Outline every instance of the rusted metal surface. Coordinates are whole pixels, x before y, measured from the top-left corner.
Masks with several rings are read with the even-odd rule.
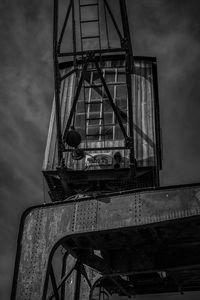
[[[13,287],[12,300],[37,300],[42,299],[43,292],[48,264],[48,260],[54,246],[63,238],[68,237],[77,236],[84,233],[97,233],[126,228],[134,228],[159,222],[172,221],[178,221],[184,218],[200,217],[200,184],[195,186],[168,188],[148,191],[132,192],[121,195],[116,195],[95,199],[61,203],[40,206],[27,211],[22,220],[22,239],[19,241],[17,259],[20,264],[16,264],[15,277]]]

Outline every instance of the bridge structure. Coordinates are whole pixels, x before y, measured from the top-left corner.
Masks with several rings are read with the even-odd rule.
[[[132,297],[139,295],[177,292],[200,291],[200,184],[190,184],[181,186],[159,187],[159,172],[162,167],[162,162],[156,58],[135,56],[133,54],[125,0],[54,0],[53,48],[55,91],[43,167],[43,173],[48,185],[51,203],[30,208],[23,214],[20,226],[11,300],[51,300],[101,300],[109,299],[114,295]]]

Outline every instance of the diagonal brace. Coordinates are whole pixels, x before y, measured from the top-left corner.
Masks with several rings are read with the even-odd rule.
[[[110,8],[108,4],[107,0],[104,0],[105,5],[111,18],[117,32],[119,36],[121,41],[123,40],[122,34],[121,33],[117,24]]]
[[[55,276],[52,264],[50,267],[50,276],[52,284],[54,296],[56,300],[60,300],[60,298],[58,292],[58,288],[56,282]]]
[[[85,278],[90,288],[92,287],[92,285],[89,279],[86,271],[84,265],[81,265],[81,273]]]
[[[70,276],[75,269],[76,267],[76,262],[74,265],[68,273],[63,276],[63,277],[59,283],[57,287],[56,285],[56,291],[58,295],[58,291],[61,287],[66,281]],[[54,296],[55,298],[56,296],[55,291],[54,289],[53,293],[50,294],[47,298],[47,300],[52,300]],[[58,300],[60,299],[58,297]],[[54,277],[55,279],[55,276]],[[59,294],[58,296],[59,297]],[[57,297],[56,299],[57,300]]]
[[[131,295],[128,291],[127,293],[126,289],[121,285],[122,284],[118,282],[117,279],[113,278],[115,277],[110,277],[110,278],[116,285],[121,291],[121,292],[125,294],[126,296],[131,297]]]
[[[75,68],[73,69],[66,74],[61,77],[61,81],[72,75],[74,73],[78,71],[78,68]]]
[[[89,61],[89,57],[88,57],[83,67],[83,68],[80,80],[78,84],[78,85],[74,99],[70,112],[66,127],[65,129],[63,138],[65,139],[68,131],[70,127],[72,120],[72,119],[74,115],[76,106],[79,96],[83,82],[85,78],[88,65]]]
[[[70,1],[66,15],[63,25],[59,39],[58,43],[58,47],[57,48],[59,54],[60,50],[60,49],[63,38],[65,31],[66,27],[69,17],[70,12],[72,7],[72,0],[70,0]]]

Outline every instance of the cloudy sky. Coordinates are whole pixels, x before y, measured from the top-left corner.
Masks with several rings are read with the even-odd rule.
[[[8,0],[0,2],[0,38],[1,43],[0,54],[0,64],[1,68],[0,89],[1,100],[0,111],[1,150],[0,163],[0,190],[1,194],[0,209],[0,296],[2,300],[9,299],[14,263],[16,247],[16,241],[20,216],[27,207],[44,202],[43,184],[41,169],[49,119],[53,92],[52,41],[52,18],[53,0],[35,0],[31,1],[23,0],[14,1]],[[200,182],[200,140],[199,136],[200,118],[200,17],[200,2],[196,0],[127,0],[134,53],[136,55],[156,56],[158,60],[159,88],[164,155],[163,168],[161,175],[162,185]],[[197,294],[181,296],[181,299],[198,299]],[[175,299],[174,295],[170,298],[162,296],[154,298],[164,300]]]

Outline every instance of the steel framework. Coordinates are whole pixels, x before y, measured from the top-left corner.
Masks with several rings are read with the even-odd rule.
[[[77,184],[72,179],[74,175],[66,164],[64,157],[68,152],[73,154],[74,148],[66,145],[66,139],[69,132],[75,125],[77,106],[79,103],[80,94],[83,88],[85,93],[85,84],[90,85],[91,89],[91,93],[96,92],[103,100],[106,98],[109,106],[114,114],[115,126],[119,126],[123,139],[121,144],[113,143],[109,145],[102,144],[98,146],[98,151],[119,150],[129,150],[129,167],[120,171],[124,174],[118,176],[114,176],[112,171],[106,170],[107,176],[110,172],[110,178],[115,177],[127,178],[127,182],[129,182],[129,188],[151,186],[159,186],[159,170],[161,167],[161,155],[160,136],[159,113],[157,79],[155,59],[144,57],[136,57],[134,61],[132,48],[125,0],[115,1],[115,10],[118,5],[118,20],[113,13],[111,7],[112,1],[102,0],[97,0],[87,1],[83,0],[75,1],[70,0],[68,6],[65,17],[61,21],[59,15],[59,5],[61,1],[54,0],[54,21],[53,48],[55,84],[55,101],[57,144],[57,171],[44,169],[44,174],[50,189],[50,194],[53,201],[63,200],[74,193],[73,186]],[[149,168],[138,168],[136,156],[136,148],[134,144],[136,137],[134,131],[135,126],[133,118],[133,106],[134,100],[133,94],[134,88],[133,77],[136,73],[135,67],[135,63],[138,59],[142,61],[152,61],[152,76],[155,102],[155,106],[152,118],[155,118],[155,139],[154,144],[156,154],[154,166]],[[120,59],[125,70],[125,83],[127,94],[127,115],[122,111],[114,100],[110,90],[110,87],[102,71],[103,67],[107,61],[114,62]],[[62,124],[61,116],[66,108],[62,107],[62,83],[75,75],[74,89],[70,105],[67,109],[67,121]],[[101,192],[105,187],[105,182],[101,183],[105,177],[105,172],[93,171],[91,176],[98,179],[93,184],[91,191],[96,191],[99,185]],[[97,150],[97,146],[88,144],[87,139],[95,137],[94,133],[90,134],[85,131],[85,137],[86,141],[85,146],[80,147],[81,153],[93,152]],[[72,45],[72,51],[63,51],[64,38],[66,34],[67,28],[71,23],[72,38],[66,41]],[[97,12],[94,19],[83,19],[83,15],[80,9],[90,9],[86,13],[91,13],[90,8],[97,7]],[[86,34],[82,28],[86,24],[93,26],[98,23],[96,35]],[[118,43],[118,47],[111,45],[109,38],[109,27],[113,26],[112,30],[116,32],[116,36]],[[88,78],[90,73],[96,74],[99,81],[98,85],[88,82]],[[102,112],[102,116],[93,118],[90,116],[85,122],[96,123],[98,118],[104,119],[105,112]],[[75,176],[84,178],[90,172],[77,172]],[[105,15],[106,25],[102,26],[102,11],[104,7],[103,15]],[[102,128],[98,136],[105,140],[105,131],[103,135]],[[95,39],[98,41],[97,46],[91,49]],[[88,40],[89,47],[84,46],[84,40]],[[123,189],[124,183],[118,184],[119,189]],[[106,40],[102,48],[102,35]],[[125,129],[124,120],[125,118],[128,125]],[[88,103],[84,102],[85,110]],[[146,134],[142,131],[143,139]],[[142,178],[141,174],[149,178]],[[71,186],[67,182],[73,181]],[[78,24],[80,28],[77,33]],[[58,176],[62,179],[57,180]],[[79,14],[76,13],[79,8]],[[104,36],[102,31],[105,31]]]
[[[62,28],[60,36],[58,38],[58,14],[59,0],[54,0],[54,15],[53,48],[55,83],[55,92],[56,114],[57,130],[58,152],[58,157],[59,165],[62,165],[62,153],[65,148],[63,140],[70,128],[82,85],[86,74],[89,62],[94,63],[97,71],[109,100],[110,104],[114,111],[126,141],[126,147],[130,149],[130,153],[131,167],[134,168],[135,164],[135,160],[133,140],[132,97],[132,93],[131,74],[133,70],[133,55],[127,16],[125,0],[119,0],[122,24],[123,26],[123,35],[119,28],[107,1],[108,0],[103,0],[105,6],[111,18],[119,37],[120,41],[121,47],[116,49],[106,48],[108,49],[85,50],[82,46],[82,51],[77,51],[76,38],[74,5],[74,1],[70,0],[66,16]],[[124,128],[122,120],[117,108],[113,101],[113,100],[102,74],[99,63],[96,57],[98,55],[100,58],[102,54],[106,54],[117,53],[123,53],[126,71],[126,78],[128,94],[129,120],[129,137]],[[64,129],[64,134],[62,137],[61,120],[60,97],[61,81],[74,73],[78,72],[77,63],[81,55],[83,66],[80,78],[77,87],[73,103],[65,130]],[[73,41],[73,52],[63,53],[60,51],[65,30],[69,20],[70,12],[72,13]],[[60,73],[59,61],[59,57],[73,57],[74,69],[62,77]],[[83,6],[87,6],[94,5],[94,3],[90,4],[83,4]],[[98,1],[95,2],[98,6]]]
[[[94,299],[107,299],[108,295],[116,294],[126,296],[133,296],[137,294],[150,294],[176,292],[198,291],[200,287],[200,204],[200,184],[194,185],[177,186],[111,194],[106,197],[89,198],[48,204],[28,209],[24,214],[21,221],[12,294],[11,299],[30,300],[37,299],[50,300],[79,299],[83,300]],[[62,254],[59,260],[55,260],[57,250],[62,246]],[[57,265],[60,260],[61,268]]]
[[[107,300],[113,294],[130,297],[137,295],[200,290],[200,184],[159,188],[159,171],[161,164],[157,78],[155,60],[148,58],[139,58],[141,66],[146,61],[150,61],[151,71],[143,76],[142,86],[144,90],[144,83],[153,81],[153,94],[155,99],[151,117],[155,126],[155,131],[151,130],[155,137],[154,141],[134,123],[135,88],[133,77],[137,75],[136,64],[137,58],[133,57],[125,0],[113,1],[119,6],[118,21],[112,9],[110,0],[69,0],[67,10],[61,23],[62,8],[60,0],[54,0],[53,50],[55,83],[55,105],[57,146],[54,150],[51,161],[57,161],[56,168],[43,171],[49,185],[51,198],[56,202],[28,209],[22,216],[20,228],[11,300],[53,300]],[[116,145],[88,143],[79,148],[66,143],[70,130],[79,138],[74,127],[77,109],[81,92],[86,84],[104,100],[108,101],[116,120],[114,126],[119,126],[123,141]],[[85,153],[89,154],[98,151],[118,150],[126,150],[129,155],[128,163],[123,164],[127,167],[121,168],[119,162],[117,168],[107,168],[86,170],[70,169],[64,156],[67,152],[73,156],[75,149],[82,160]],[[120,67],[125,69],[125,83],[127,91],[127,114],[120,110],[107,82],[104,66],[122,60]],[[155,152],[153,165],[149,164],[150,158],[148,157],[147,166],[138,166],[134,129]],[[69,100],[63,93],[65,81],[73,77],[75,83],[70,86],[73,91]],[[113,46],[108,34],[111,24],[118,38],[118,46]],[[95,73],[102,87],[88,81],[88,74]],[[113,180],[118,192],[104,191],[107,182],[111,187]],[[63,46],[65,37],[73,49],[64,51]],[[66,33],[68,24],[72,33],[71,42]],[[84,186],[84,192],[76,193],[77,186]],[[105,32],[106,42],[102,45],[102,28]],[[102,26],[102,9],[104,9],[105,24]],[[84,19],[88,9],[92,19]],[[139,116],[146,127],[144,113]],[[63,99],[71,105],[62,106]],[[85,139],[92,135],[85,131]],[[142,178],[142,185],[138,184],[138,178]],[[99,138],[103,135],[101,129],[98,134]],[[80,26],[77,32],[77,21]],[[92,35],[93,26],[96,31]],[[90,122],[98,119],[90,118]],[[147,103],[151,97],[146,97]],[[87,186],[91,185],[88,193]],[[91,11],[95,7],[95,14]],[[88,32],[83,29],[89,27]],[[140,67],[140,80],[142,71]],[[61,192],[57,189],[61,186]]]

